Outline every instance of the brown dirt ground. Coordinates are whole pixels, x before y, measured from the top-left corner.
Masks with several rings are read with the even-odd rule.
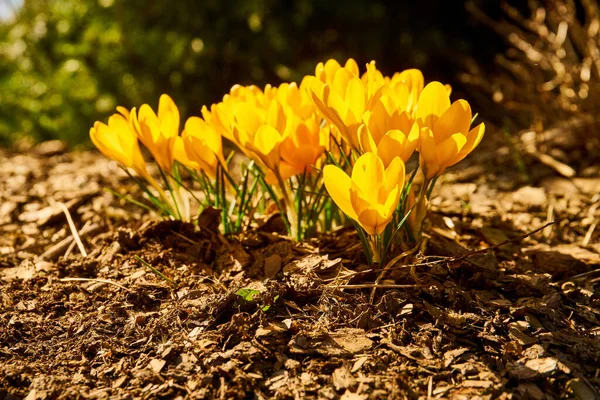
[[[26,153],[0,152],[0,398],[184,398],[259,399],[526,398],[535,400],[567,397],[585,399],[598,398],[600,391],[600,226],[600,174],[597,154],[580,145],[543,144],[550,160],[520,149],[527,134],[510,141],[499,133],[491,134],[461,168],[449,171],[434,193],[426,253],[400,263],[385,277],[371,302],[371,285],[377,275],[361,263],[359,242],[350,229],[297,245],[275,234],[258,231],[227,239],[206,229],[175,222],[162,222],[102,190],[107,186],[123,192],[136,190],[120,170],[95,152],[64,152],[59,143],[47,142]],[[87,257],[80,254],[58,202],[65,203],[81,236]],[[253,288],[259,293],[249,302],[234,293],[241,288]],[[136,260],[138,255],[175,283],[170,283]],[[565,163],[575,168],[576,177],[562,178]],[[531,235],[526,235],[556,218],[557,222]]]

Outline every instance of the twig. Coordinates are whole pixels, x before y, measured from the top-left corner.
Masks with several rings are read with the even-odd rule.
[[[558,282],[558,285],[562,287],[564,284],[585,278],[591,275],[600,275],[600,269],[594,269],[596,270],[587,271],[564,279]]]
[[[73,242],[73,237],[69,236],[63,239],[59,242],[53,245],[49,248],[42,254],[37,258],[39,259],[54,260],[58,258],[60,253],[64,253]],[[98,224],[93,224],[87,227],[82,228],[80,233],[80,237],[85,237],[96,233],[102,231],[103,227]]]
[[[597,221],[594,221],[590,226],[582,242],[583,247],[584,246],[587,246],[589,243],[591,239],[593,233],[597,225]]]
[[[416,284],[383,284],[373,283],[371,284],[355,284],[339,285],[335,286],[336,288],[347,289],[363,289],[374,288],[372,289],[379,288],[389,289],[396,288],[414,288],[420,286]]]
[[[324,282],[329,282],[341,279],[349,278],[353,277],[357,275],[366,274],[374,272],[380,272],[385,270],[390,271],[401,269],[408,267],[415,266],[415,267],[441,264],[449,259],[449,257],[443,256],[425,256],[424,259],[428,259],[435,258],[436,260],[431,261],[423,262],[407,265],[405,264],[400,266],[385,268],[375,268],[358,271],[350,272],[342,276],[337,276],[333,278],[329,278],[324,280]]]
[[[76,242],[73,240],[71,240],[69,245],[64,254],[62,257],[63,259],[67,259],[76,245]]]
[[[74,241],[72,241],[68,248],[63,256],[63,259],[67,259],[68,257],[71,253],[76,244],[76,242]],[[81,232],[79,235],[80,237],[84,236],[83,234],[88,227],[90,224],[91,226],[91,221],[87,221],[85,225],[82,227]]]
[[[198,242],[194,241],[193,240],[188,238],[181,234],[173,230],[170,232],[192,244],[196,245],[200,244]]]
[[[176,282],[175,282],[171,279],[155,268],[150,264],[137,255],[133,256],[140,262],[147,267],[154,273],[163,279],[175,286],[177,286]]]
[[[377,287],[389,269],[395,264],[402,259],[412,254],[419,249],[421,242],[419,241],[415,247],[409,250],[404,252],[397,256],[389,262],[387,263],[385,267],[380,273],[376,279],[370,295],[370,303],[373,303]]]
[[[512,239],[507,239],[502,242],[487,248],[470,251],[466,253],[459,256],[449,258],[444,261],[448,262],[453,262],[460,261],[471,256],[478,254],[485,253],[489,251],[494,250],[500,247],[510,243],[519,241],[535,234],[556,223],[561,220],[568,219],[565,217],[563,218],[559,218],[547,223],[540,227],[528,233],[524,234]]]
[[[524,239],[543,230],[549,226],[556,223],[561,220],[567,218],[560,218],[547,223],[533,231],[532,231],[512,239],[509,239],[502,242],[491,247],[470,251],[464,254],[454,257],[432,256],[426,258],[439,257],[439,259],[431,261],[399,266],[391,266],[389,265],[399,260],[404,253],[398,256],[388,263],[385,268],[375,269],[369,269],[361,271],[351,272],[343,276],[328,279],[324,281],[333,281],[342,278],[350,278],[359,275],[373,272],[390,271],[410,267],[424,266],[431,265],[435,265],[444,263],[460,261],[473,255],[485,253],[510,243]],[[354,287],[357,285],[341,285],[340,287],[350,286]],[[378,287],[385,288],[387,285],[378,285]]]
[[[72,235],[83,257],[87,257],[87,253],[84,247],[74,223],[72,219],[69,211],[65,204],[61,202],[57,202],[57,204],[61,209],[65,215]]]
[[[554,204],[555,203],[551,202],[548,208],[546,221],[547,223],[552,221],[554,217]],[[543,230],[543,235],[546,239],[549,238],[552,233],[552,225],[549,226]]]
[[[131,290],[119,284],[109,280],[97,278],[94,279],[90,278],[64,278],[60,279],[61,282],[78,281],[89,281],[103,283],[110,284],[120,288],[129,292],[131,292]]]

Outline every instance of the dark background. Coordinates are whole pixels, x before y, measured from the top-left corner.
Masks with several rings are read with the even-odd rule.
[[[176,0],[25,0],[13,20],[0,24],[0,141],[7,145],[25,137],[37,141],[58,138],[75,145],[88,143],[89,128],[95,120],[105,120],[118,104],[131,107],[146,103],[156,107],[160,93],[169,93],[180,107],[183,117],[199,114],[200,106],[218,102],[233,84],[275,85],[285,81],[299,81],[304,75],[313,73],[315,65],[330,58],[343,62],[349,57],[355,58],[361,67],[372,59],[386,75],[408,68],[421,68],[427,81],[440,80],[454,85],[454,97],[469,97],[469,90],[456,81],[457,74],[474,60],[485,69],[493,64],[494,55],[505,50],[503,39],[478,21],[466,10],[464,1],[452,0],[397,1],[271,0]],[[497,1],[473,1],[494,19],[502,17]]]

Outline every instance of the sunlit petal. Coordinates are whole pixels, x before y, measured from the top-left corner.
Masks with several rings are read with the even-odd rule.
[[[356,220],[357,216],[350,202],[350,196],[351,178],[337,166],[331,165],[326,165],[323,170],[323,177],[324,183],[329,194],[332,199],[339,208],[343,212],[351,218]]]
[[[434,125],[433,129],[436,142],[440,143],[444,141],[453,134],[458,133],[467,134],[472,119],[471,108],[469,104],[464,100],[456,100],[445,112]]]
[[[420,96],[417,104],[415,117],[425,126],[433,129],[435,123],[450,106],[450,99],[446,89],[443,84],[434,81],[425,86]]]

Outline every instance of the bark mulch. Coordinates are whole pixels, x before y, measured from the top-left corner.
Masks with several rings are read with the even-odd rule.
[[[494,399],[600,398],[600,227],[600,173],[592,158],[587,164],[577,159],[577,177],[564,178],[554,164],[516,153],[514,148],[490,138],[460,168],[448,172],[433,194],[426,249],[398,262],[372,290],[377,274],[362,263],[360,242],[351,230],[342,230],[299,244],[260,228],[229,239],[203,226],[161,220],[103,190],[108,187],[123,193],[138,193],[122,171],[95,152],[66,152],[58,142],[47,142],[25,153],[1,152],[0,162],[0,399],[109,398],[304,399],[471,398]],[[83,256],[68,227],[65,206],[77,229],[87,256]]]

